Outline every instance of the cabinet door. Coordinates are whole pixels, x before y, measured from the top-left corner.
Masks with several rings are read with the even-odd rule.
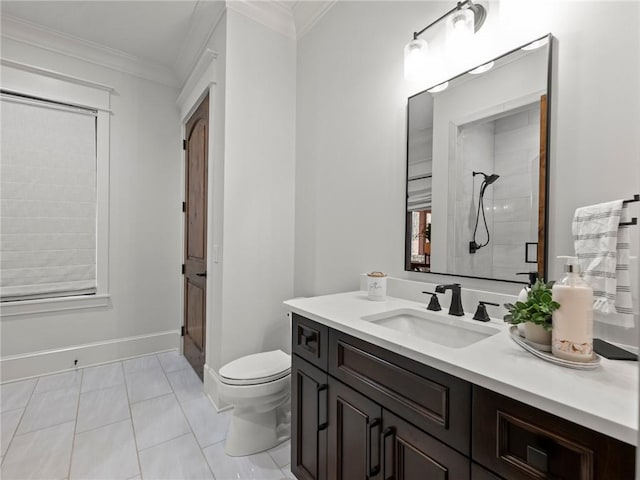
[[[328,479],[333,480],[381,480],[381,407],[338,381],[330,378],[329,397],[329,426]]]
[[[472,462],[471,473],[471,480],[501,480],[501,478],[495,475],[477,464]]]
[[[299,480],[325,480],[327,476],[326,470],[327,464],[327,397],[328,391],[327,374],[318,369],[295,355],[292,355],[292,420],[291,443],[291,471]]]
[[[384,466],[382,480],[469,480],[470,461],[465,457],[419,429],[387,411],[383,409],[383,431],[382,438]]]

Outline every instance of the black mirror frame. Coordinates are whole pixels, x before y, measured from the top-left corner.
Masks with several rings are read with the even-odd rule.
[[[552,70],[554,39],[553,35],[549,33],[517,47],[493,59],[493,61],[503,58],[536,41],[547,38],[547,103],[544,113],[546,121],[545,159],[540,161],[538,218],[539,228],[537,247],[537,261],[528,263],[537,263],[537,271],[540,278],[545,278],[548,270],[548,255],[549,247],[548,243],[549,219],[549,175],[551,144],[551,131],[550,124],[552,99]],[[522,284],[527,282],[512,280],[438,272],[419,272],[411,269],[411,212],[406,212],[408,197],[408,181],[405,181],[406,185],[405,194],[405,204],[404,208],[406,213],[405,224],[405,271],[428,274],[443,275]],[[409,100],[431,89],[437,85],[434,85],[409,97],[407,101],[406,144],[406,163],[405,178],[408,178],[409,154]],[[467,74],[472,70],[491,61],[487,60],[476,66],[449,79],[448,83]],[[544,211],[543,218],[540,218],[540,209]]]

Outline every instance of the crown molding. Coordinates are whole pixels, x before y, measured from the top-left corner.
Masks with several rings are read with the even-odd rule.
[[[292,9],[295,20],[297,40],[301,38],[309,32],[315,25],[337,2],[337,0],[326,0],[324,1],[298,1],[294,3]]]
[[[150,81],[172,87],[179,87],[180,83],[171,69],[165,66],[148,62],[130,54],[66,34],[8,15],[3,15],[1,22],[2,29],[1,33],[2,37],[50,51],[59,54],[129,74]]]
[[[180,52],[175,61],[175,68],[182,86],[188,81],[189,77],[196,68],[201,59],[202,55],[207,51],[207,46],[211,37],[226,13],[226,8],[224,2],[199,1],[194,10],[191,20],[191,26],[180,49]]]
[[[248,0],[226,0],[226,9],[234,11],[292,39],[296,39],[296,28],[292,11],[284,4],[280,2],[254,1]]]
[[[181,112],[181,118],[185,121],[197,106],[196,101],[202,97],[206,89],[215,84],[217,72],[216,64],[218,53],[206,47],[204,51],[198,59],[193,69],[185,82],[176,102]]]

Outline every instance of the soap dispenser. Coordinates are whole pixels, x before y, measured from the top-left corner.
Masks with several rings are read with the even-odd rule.
[[[520,272],[515,275],[527,275],[529,278],[529,284],[521,290],[518,296],[518,301],[523,302],[527,301],[529,291],[531,287],[535,284],[538,278],[538,272],[534,271],[535,272]]]
[[[580,275],[579,266],[577,257],[559,256],[566,259],[565,276],[560,282],[555,283],[552,289],[552,299],[561,305],[552,315],[552,354],[562,359],[579,362],[585,362],[593,360],[593,290],[583,279]]]

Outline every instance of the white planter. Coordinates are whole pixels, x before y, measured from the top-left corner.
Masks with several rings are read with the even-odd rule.
[[[527,321],[524,325],[525,335],[526,339],[530,342],[535,344],[549,346],[551,345],[551,338],[552,332],[546,330],[541,326]]]

